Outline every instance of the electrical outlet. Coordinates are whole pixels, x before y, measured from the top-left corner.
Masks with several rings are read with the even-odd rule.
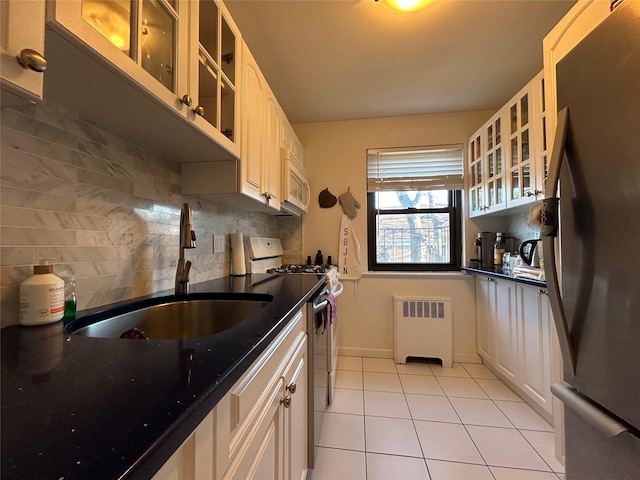
[[[223,234],[219,234],[217,235],[213,235],[213,253],[215,254],[220,253],[224,253],[225,249],[225,235]]]

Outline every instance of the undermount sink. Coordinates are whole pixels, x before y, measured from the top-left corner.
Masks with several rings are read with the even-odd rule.
[[[145,337],[152,340],[169,339],[187,339],[218,334],[240,323],[260,310],[272,300],[273,296],[262,294],[224,294],[195,294],[156,298],[119,307],[75,320],[67,325],[66,332],[76,335],[104,338],[120,338],[125,333],[137,328],[136,333],[143,332]]]

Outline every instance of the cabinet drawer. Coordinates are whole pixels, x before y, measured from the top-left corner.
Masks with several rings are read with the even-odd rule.
[[[279,380],[283,369],[299,336],[304,335],[303,328],[304,324],[302,312],[299,312],[296,316],[270,345],[265,352],[247,371],[229,392],[228,396],[229,406],[229,426],[222,425],[222,428],[228,428],[229,442],[229,455],[233,456],[239,445],[250,429],[252,424],[258,420],[264,405],[268,401],[269,393],[268,386]]]

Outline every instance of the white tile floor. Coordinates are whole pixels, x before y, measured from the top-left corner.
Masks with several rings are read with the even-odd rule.
[[[353,357],[339,357],[335,401],[326,414],[312,480],[556,480],[564,478],[562,465],[553,457],[553,428],[484,366],[477,364],[456,364],[450,369],[421,362],[396,365],[393,360]]]

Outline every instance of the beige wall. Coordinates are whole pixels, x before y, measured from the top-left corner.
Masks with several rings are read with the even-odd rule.
[[[361,206],[354,221],[356,234],[361,246],[361,259],[365,272],[367,255],[366,238],[366,170],[365,153],[367,148],[461,143],[466,146],[468,138],[491,116],[492,111],[481,111],[328,123],[295,125],[295,130],[305,148],[305,165],[311,188],[311,202],[309,213],[303,220],[303,256],[311,255],[313,259],[316,251],[321,248],[325,258],[329,255],[337,262],[338,244],[338,232],[342,214],[340,204],[328,209],[319,208],[318,195],[326,186],[336,197],[350,189]],[[479,361],[475,346],[475,294],[473,278],[459,273],[447,274],[391,275],[367,273],[358,282],[346,281],[345,293],[339,298],[340,345],[342,353],[393,358],[393,327],[392,294],[437,296],[441,295],[453,298],[454,332],[454,361]],[[464,226],[473,230],[473,224]]]

